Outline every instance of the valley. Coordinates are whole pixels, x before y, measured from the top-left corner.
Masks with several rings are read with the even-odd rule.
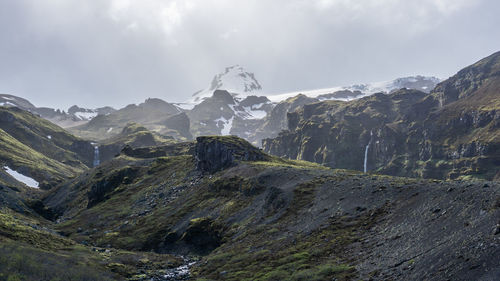
[[[421,280],[497,280],[500,276],[500,128],[500,53],[496,53],[465,68],[445,81],[420,76],[401,78],[390,82],[366,84],[278,95],[262,95],[262,87],[254,75],[239,67],[230,67],[215,77],[208,88],[196,93],[186,104],[172,103],[154,98],[116,110],[110,107],[87,109],[76,106],[67,111],[41,110],[18,96],[0,95],[0,205],[0,280]]]

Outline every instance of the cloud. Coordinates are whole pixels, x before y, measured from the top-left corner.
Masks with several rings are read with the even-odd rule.
[[[240,64],[253,71],[268,93],[390,79],[409,74],[428,74],[445,76],[497,49],[500,44],[496,29],[500,22],[498,0],[279,0],[270,1],[258,0],[111,0],[91,1],[69,0],[5,0],[0,2],[0,61],[0,91],[25,96],[40,105],[66,107],[76,103],[85,106],[97,106],[109,104],[117,106],[140,101],[148,97],[158,97],[173,101],[184,101],[195,91],[205,87],[214,75],[229,65]]]
[[[141,1],[123,0],[111,0],[108,11],[109,17],[129,31],[140,32],[144,30],[163,33],[167,37],[173,33],[182,23],[188,15],[197,5],[192,1],[172,1],[150,0]]]

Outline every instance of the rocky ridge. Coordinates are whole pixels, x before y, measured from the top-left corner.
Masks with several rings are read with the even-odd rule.
[[[498,179],[500,132],[498,111],[499,103],[500,76],[498,71],[500,54],[497,53],[461,71],[456,75],[438,85],[435,90],[428,94],[414,90],[400,90],[388,95],[378,94],[350,102],[328,101],[306,105],[297,111],[288,114],[288,130],[281,133],[277,138],[264,140],[263,144],[264,150],[272,154],[292,158],[312,161],[332,167],[354,169],[363,171],[365,161],[369,170],[392,175],[431,178],[445,178],[474,177],[490,179]]]
[[[498,261],[499,237],[500,187],[498,183],[478,180],[444,181],[392,177],[359,173],[354,171],[334,170],[310,162],[286,160],[266,154],[246,141],[234,136],[216,136],[200,137],[191,142],[145,143],[142,135],[156,136],[138,124],[128,124],[113,141],[126,145],[116,156],[92,169],[83,169],[77,177],[68,179],[48,191],[32,190],[5,182],[0,184],[0,202],[4,202],[0,211],[0,276],[34,279],[38,276],[62,276],[67,279],[86,280],[176,280],[190,278],[219,280],[344,280],[363,279],[384,280],[443,280],[496,279],[499,275],[500,265]],[[380,120],[415,114],[412,104],[426,93],[406,90],[392,95],[374,95],[370,101],[360,100],[358,107],[383,112]],[[31,132],[45,132],[43,126],[55,126],[34,115],[18,109],[4,109],[12,115],[30,119]],[[326,103],[313,103],[296,112],[316,118]],[[328,106],[338,106],[332,116],[346,112],[350,107],[339,101],[330,101]],[[381,111],[390,103],[393,111]],[[29,155],[22,154],[19,159],[29,159]],[[37,143],[26,143],[26,147],[34,147]]]

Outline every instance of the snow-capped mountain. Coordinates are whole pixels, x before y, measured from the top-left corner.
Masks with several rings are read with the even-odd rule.
[[[304,104],[326,100],[342,100],[346,101],[361,98],[379,92],[389,93],[402,88],[417,89],[428,93],[441,81],[436,77],[415,76],[405,77],[383,82],[367,83],[348,86],[292,92],[274,95],[263,92],[262,87],[253,74],[246,71],[240,66],[233,66],[225,69],[222,73],[215,75],[210,85],[205,89],[194,94],[187,103],[177,105],[185,109],[191,122],[191,131],[194,136],[211,134],[222,135],[234,134],[244,138],[259,146],[262,138],[275,136],[278,132],[286,128],[286,118],[288,111],[297,109],[294,104]]]
[[[215,90],[225,90],[231,93],[238,94],[238,97],[243,98],[252,95],[259,95],[262,90],[262,87],[253,73],[247,71],[242,67],[238,65],[226,67],[224,71],[216,75],[215,76],[209,86],[205,89],[196,92],[188,102],[191,104],[197,104],[203,101],[204,99],[212,97]]]
[[[273,102],[279,102],[295,96],[301,94],[311,97],[317,98],[320,100],[351,100],[371,95],[378,92],[391,93],[391,92],[402,88],[415,89],[428,93],[440,82],[440,78],[417,75],[418,76],[412,76],[394,79],[394,80],[353,85],[309,90],[270,95],[266,96]]]

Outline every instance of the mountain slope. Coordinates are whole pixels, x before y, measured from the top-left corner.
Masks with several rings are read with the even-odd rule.
[[[206,98],[186,113],[191,121],[191,131],[194,136],[209,135],[237,135],[246,138],[251,134],[262,121],[262,120],[271,110],[273,106],[269,100],[265,97],[249,96],[243,99],[239,98],[224,90],[216,90],[211,97]]]
[[[128,123],[133,122],[138,123],[144,126],[148,129],[155,132],[166,135],[170,135],[177,138],[184,139],[190,138],[189,129],[189,121],[181,109],[172,104],[166,102],[160,99],[147,99],[145,102],[138,105],[132,104],[126,107],[106,115],[100,115],[94,118],[88,123],[76,127],[68,128],[69,131],[78,136],[95,140],[102,140],[119,134]],[[181,113],[179,120],[169,121],[168,118]],[[181,129],[178,124],[181,124]]]
[[[288,125],[287,114],[296,110],[307,104],[313,103],[318,101],[318,99],[308,97],[300,93],[299,95],[289,98],[276,104],[272,109],[266,116],[258,126],[255,130],[251,130],[249,135],[243,136],[255,145],[261,145],[263,139],[276,137],[281,131],[286,129]]]
[[[286,114],[305,104],[325,100],[352,100],[371,95],[378,92],[384,92],[389,93],[401,88],[418,89],[428,93],[435,87],[440,80],[434,77],[415,76],[400,78],[391,81],[354,85],[347,87],[339,87],[274,95],[260,96],[251,96],[262,93],[262,88],[253,74],[247,72],[239,66],[226,68],[226,71],[215,76],[210,87],[195,94],[187,103],[178,105],[186,109],[192,125],[191,131],[193,135],[197,136],[209,134],[222,135],[232,134],[246,139],[256,145],[260,145],[263,139],[277,136],[279,132],[287,128]]]
[[[130,150],[109,162],[50,192],[43,201],[60,217],[57,229],[76,241],[97,246],[104,245],[131,250],[152,250],[162,253],[187,254],[200,257],[200,261],[186,266],[196,278],[235,280],[337,280],[367,279],[380,280],[444,280],[494,279],[500,275],[500,264],[498,260],[498,225],[500,184],[491,182],[445,182],[366,175],[355,172],[329,169],[308,163],[284,160],[266,155],[237,137],[203,137],[195,143],[177,144],[161,148],[166,154],[155,156],[144,149]]]
[[[166,137],[150,131],[146,128],[136,123],[128,123],[119,134],[102,141],[97,144],[100,158],[100,164],[110,160],[122,151],[125,147],[136,148],[152,146],[158,146],[167,144],[171,144],[176,142],[173,137]]]
[[[17,108],[12,108],[0,107],[0,162],[2,173],[5,166],[23,175],[33,178],[40,183],[41,188],[48,188],[57,184],[68,178],[74,177],[79,173],[87,169],[92,165],[93,155],[93,146],[88,142],[75,137],[71,135],[58,126],[53,124],[30,113]]]
[[[69,134],[59,127],[31,113],[15,107],[0,107],[0,280],[124,280],[146,278],[161,278],[166,274],[177,274],[176,268],[182,264],[182,259],[166,255],[87,247],[65,237],[54,230],[54,223],[47,219],[54,219],[54,213],[44,205],[40,198],[49,189],[89,170],[82,162],[88,148],[92,157],[94,148],[89,142],[83,141]],[[38,181],[41,189],[31,188],[24,184],[22,178],[31,177]]]
[[[303,159],[325,164],[332,167],[374,171],[394,175],[437,178],[475,177],[490,179],[499,178],[500,156],[497,152],[500,147],[499,104],[500,80],[498,62],[500,54],[497,53],[461,71],[453,77],[441,83],[429,95],[419,91],[401,90],[387,96],[380,94],[349,102],[324,102],[308,105],[297,112],[288,115],[289,130],[280,134],[277,138],[265,140],[264,149],[270,153],[295,159]]]
[[[380,82],[357,84],[348,86],[318,89],[309,90],[286,93],[268,95],[269,99],[274,102],[279,102],[297,95],[300,94],[307,96],[311,98],[316,98],[320,100],[344,100],[344,101],[357,99],[381,92],[388,94],[394,91],[404,88],[417,90],[428,93],[433,90],[440,81],[438,78],[418,75],[417,76],[413,76],[398,78],[393,80]]]
[[[116,110],[110,107],[106,107],[94,109],[89,109],[81,108],[75,105],[69,108],[67,112],[56,109],[44,107],[37,107],[25,99],[16,96],[4,94],[0,94],[0,106],[13,107],[17,107],[23,110],[28,111],[64,128],[71,127],[83,124],[87,122],[98,115],[106,115]]]
[[[196,92],[187,103],[198,104],[207,98],[211,97],[216,90],[225,90],[229,92],[238,94],[240,98],[244,98],[249,95],[257,95],[262,89],[262,87],[255,77],[253,73],[248,72],[242,67],[238,65],[234,65],[226,68],[224,71],[216,75],[212,80],[210,85],[206,89]]]

